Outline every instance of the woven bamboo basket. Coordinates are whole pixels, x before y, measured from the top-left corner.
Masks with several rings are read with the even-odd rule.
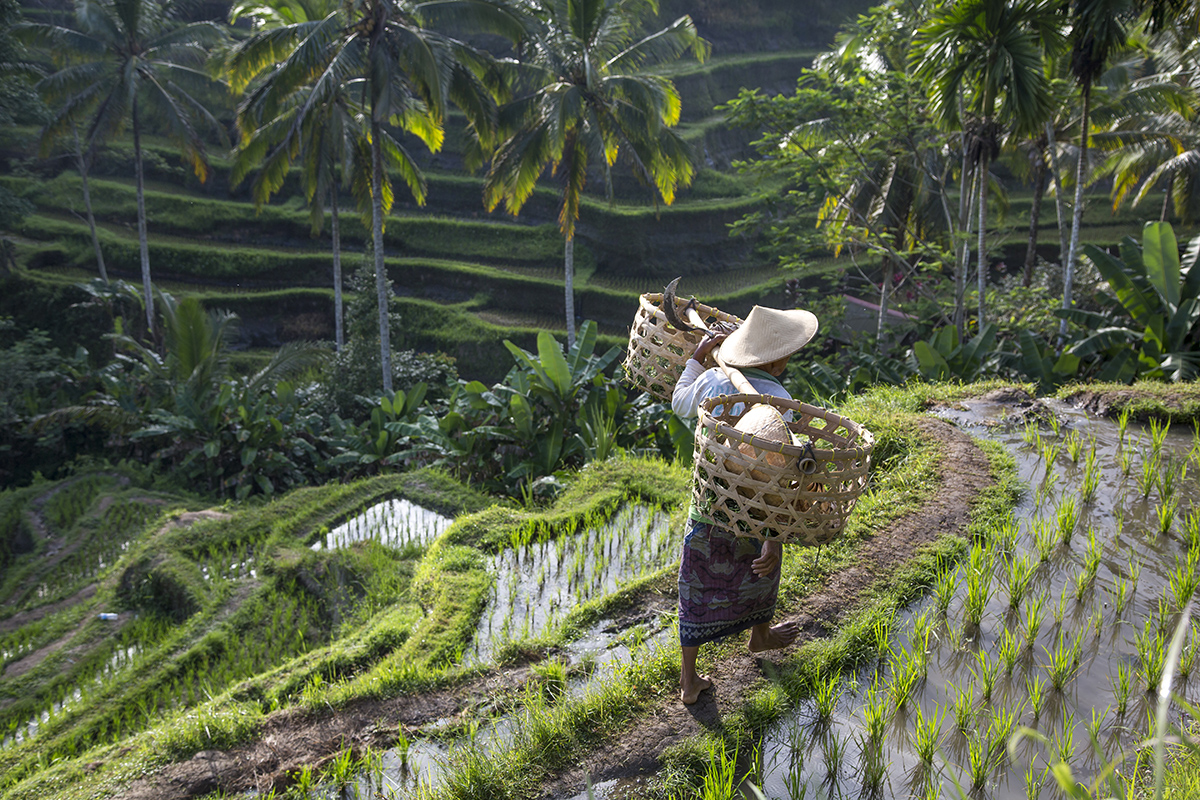
[[[679,330],[669,323],[662,309],[663,293],[642,294],[638,310],[631,328],[628,351],[624,366],[627,382],[663,401],[670,401],[673,389],[704,333],[700,330],[687,332]],[[719,322],[735,326],[743,323],[740,318],[703,304],[696,304],[696,308],[706,327],[712,327]],[[687,304],[677,299],[676,305],[681,318]],[[711,361],[705,367],[713,365]]]
[[[725,529],[741,537],[787,541],[813,546],[827,543],[842,532],[847,519],[868,482],[875,437],[862,425],[826,410],[796,401],[761,395],[737,394],[710,398],[702,402],[695,437],[693,489],[695,506]],[[791,411],[794,419],[786,424],[795,438],[805,444],[777,442],[737,431],[734,427],[750,405],[766,402],[784,413]]]

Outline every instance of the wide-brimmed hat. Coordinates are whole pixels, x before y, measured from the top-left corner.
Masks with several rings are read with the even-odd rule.
[[[728,366],[745,368],[764,366],[791,355],[812,339],[818,328],[818,320],[813,313],[799,309],[781,310],[755,305],[741,326],[720,345],[721,358]]]

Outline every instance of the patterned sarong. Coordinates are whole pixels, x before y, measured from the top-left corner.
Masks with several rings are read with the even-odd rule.
[[[773,616],[779,587],[779,570],[767,578],[754,575],[750,563],[759,556],[761,545],[756,539],[735,536],[718,527],[689,519],[682,554],[679,577],[679,625],[681,646],[698,646],[739,632],[761,623],[770,622]]]

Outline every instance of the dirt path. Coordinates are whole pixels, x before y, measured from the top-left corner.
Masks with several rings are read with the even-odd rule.
[[[314,715],[291,709],[269,717],[261,739],[228,752],[206,751],[134,783],[122,796],[134,800],[193,797],[219,790],[231,793],[285,786],[291,773],[306,765],[318,765],[348,747],[391,746],[398,724],[410,729],[475,707],[481,699],[526,682],[529,670],[522,668],[497,673],[454,688],[388,699],[357,702],[332,714]],[[801,626],[801,642],[822,636],[845,614],[857,606],[880,575],[906,562],[918,547],[946,533],[965,531],[970,501],[990,482],[987,459],[966,435],[941,420],[927,419],[920,424],[923,434],[944,443],[944,455],[938,466],[940,487],[925,508],[900,520],[862,545],[859,564],[834,576],[826,586],[803,600],[802,608],[789,616]],[[692,707],[685,707],[671,694],[611,745],[587,755],[586,764],[557,776],[543,786],[545,797],[568,797],[583,790],[586,769],[593,781],[651,775],[657,771],[663,749],[720,724],[722,716],[740,705],[745,687],[762,677],[765,663],[780,661],[780,653],[756,656],[743,652],[720,663],[711,671],[717,686]]]

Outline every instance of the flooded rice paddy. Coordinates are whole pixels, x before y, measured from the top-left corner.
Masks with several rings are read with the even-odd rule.
[[[341,548],[357,542],[370,540],[395,548],[413,546],[422,547],[428,545],[452,524],[452,519],[417,505],[405,499],[394,499],[377,504],[331,530],[311,546],[313,550]]]
[[[1014,455],[1020,477],[1029,487],[1015,509],[1015,521],[971,547],[958,564],[945,567],[926,600],[876,635],[883,656],[876,667],[850,677],[830,676],[806,704],[770,730],[761,746],[759,780],[768,798],[930,797],[1021,798],[1061,796],[1046,766],[1065,760],[1078,780],[1090,781],[1104,764],[1124,761],[1148,734],[1170,641],[1200,580],[1200,437],[1195,432],[1096,419],[1063,404],[1053,402],[1041,423],[1013,418],[1013,408],[980,400],[966,402],[941,414],[974,435],[1000,442]],[[1187,639],[1171,690],[1193,702],[1196,697],[1196,637],[1189,621]],[[1009,747],[1011,735],[1023,727],[1034,733]]]
[[[490,659],[498,643],[539,635],[551,629],[576,605],[612,593],[619,585],[654,573],[677,554],[678,542],[672,537],[668,514],[639,505],[624,505],[602,526],[591,527],[581,534],[544,541],[535,541],[505,550],[492,558],[488,568],[495,580],[471,653],[471,660],[481,662]]]

